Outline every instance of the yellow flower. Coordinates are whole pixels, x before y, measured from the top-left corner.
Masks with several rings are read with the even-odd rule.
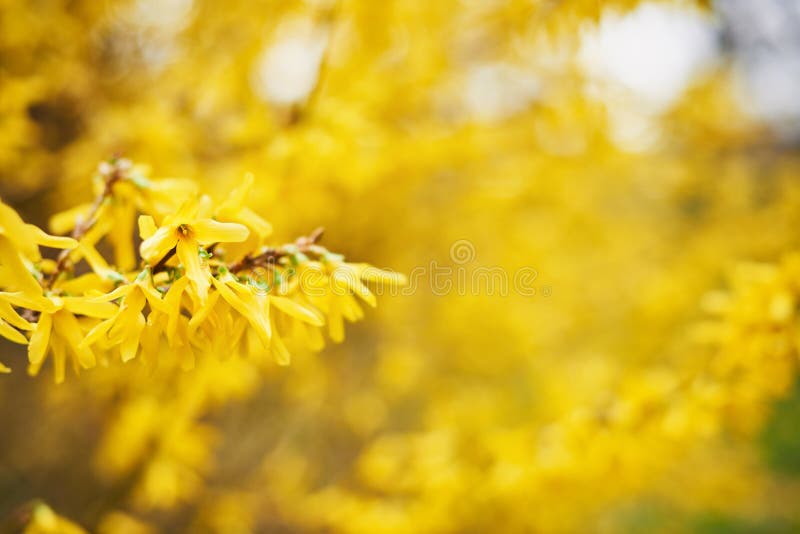
[[[125,363],[139,355],[147,365],[163,354],[161,342],[164,338],[182,368],[193,368],[196,358],[218,354],[270,352],[281,366],[290,363],[290,353],[283,340],[287,333],[318,350],[323,344],[320,330],[329,316],[331,338],[338,341],[343,338],[343,319],[354,321],[364,317],[354,295],[374,307],[376,298],[364,282],[392,278],[364,264],[350,264],[317,244],[321,230],[281,247],[269,247],[263,243],[272,226],[244,205],[254,181],[250,173],[215,210],[208,196],[199,197],[180,180],[150,181],[126,159],[103,163],[95,180],[95,201],[52,218],[51,226],[59,231],[72,231],[73,238],[53,237],[22,221],[15,211],[0,202],[0,336],[28,346],[29,373],[37,375],[48,354],[52,354],[57,382],[63,381],[68,358],[77,370],[107,362],[113,352]],[[146,268],[135,276],[129,269],[137,260],[132,254],[131,225],[137,212],[141,244],[138,250]],[[55,259],[41,259],[37,244],[72,249]],[[97,248],[102,239],[114,249],[118,264],[112,268]],[[317,274],[305,286],[297,272]],[[78,275],[77,268],[82,260],[92,271]],[[10,371],[0,363],[0,373]]]
[[[338,343],[344,341],[344,318],[353,323],[363,318],[363,312],[353,295],[357,296],[371,307],[376,307],[376,298],[364,282],[376,282],[381,289],[392,289],[405,284],[407,279],[401,274],[382,270],[365,263],[345,263],[340,255],[324,253],[321,262],[311,261],[302,265],[298,271],[298,290],[316,307],[326,314],[328,321],[328,331],[332,340]]]
[[[211,278],[212,283],[227,304],[242,316],[252,327],[264,348],[270,349],[277,362],[282,365],[287,365],[290,361],[290,355],[275,327],[275,321],[270,309],[272,307],[300,321],[316,326],[322,326],[324,322],[321,316],[316,312],[289,298],[269,295],[260,288],[250,284],[246,285],[236,280],[229,272],[225,271],[219,279]]]
[[[225,301],[245,319],[249,322],[264,347],[269,348],[272,334],[269,318],[269,307],[267,303],[267,295],[254,292],[251,288],[237,281],[231,274],[226,272],[219,279],[211,278],[212,283]]]
[[[33,274],[35,270],[30,262],[42,260],[37,244],[58,248],[73,248],[79,244],[74,239],[50,236],[35,226],[24,223],[13,209],[0,202],[0,288],[15,292],[20,291],[34,298],[41,293],[41,286]]]
[[[144,260],[152,265],[163,259],[174,249],[201,302],[205,302],[210,284],[209,279],[211,274],[207,266],[201,262],[200,247],[214,243],[237,242],[245,241],[249,234],[249,230],[241,224],[219,222],[209,217],[207,203],[190,200],[183,204],[176,213],[166,217],[161,227],[153,230],[155,226],[152,218],[145,216],[140,217],[140,232],[144,240],[140,247],[140,253]]]
[[[245,206],[245,202],[254,184],[254,177],[252,173],[247,173],[244,178],[242,184],[232,190],[228,196],[220,205],[216,212],[217,217],[246,225],[249,228],[251,228],[261,241],[272,233],[272,228],[271,224],[253,211]]]
[[[94,216],[93,229],[97,228],[94,242],[105,236],[113,248],[116,266],[123,270],[133,269],[136,263],[135,251],[132,239],[137,210],[154,214],[169,213],[182,203],[183,199],[196,194],[196,184],[189,180],[175,179],[151,180],[146,177],[146,169],[122,158],[114,164],[104,162],[100,164],[99,173],[95,176],[94,191],[96,195],[103,196],[109,186],[108,181],[110,174],[116,170],[121,174],[110,186],[110,194],[104,197]],[[92,203],[85,203],[59,213],[50,218],[49,225],[52,231],[58,234],[62,234],[72,231],[78,224],[86,222],[94,207]]]
[[[272,225],[259,215],[245,205],[254,184],[254,177],[252,173],[247,173],[239,186],[235,187],[219,205],[214,213],[217,219],[242,224],[250,230],[250,235],[246,240],[234,245],[224,246],[224,252],[228,260],[240,258],[259,247],[272,232]]]
[[[107,302],[122,298],[118,311],[111,317],[97,324],[86,336],[81,343],[82,348],[90,346],[107,334],[112,346],[120,345],[121,358],[124,363],[135,357],[138,351],[142,334],[146,324],[146,320],[142,313],[146,303],[153,309],[164,313],[168,313],[168,308],[161,295],[152,285],[148,269],[144,269],[133,283],[123,285],[109,293],[92,299],[93,302]]]
[[[90,368],[96,366],[96,358],[91,348],[82,345],[84,329],[76,315],[97,319],[108,319],[117,312],[117,306],[107,302],[97,302],[88,297],[84,297],[41,295],[34,297],[21,293],[0,292],[0,299],[12,305],[40,312],[39,319],[32,332],[28,347],[29,372],[32,376],[38,374],[48,352],[53,353],[56,382],[63,382],[65,374],[65,364],[68,353],[71,357],[76,371],[79,367]]]

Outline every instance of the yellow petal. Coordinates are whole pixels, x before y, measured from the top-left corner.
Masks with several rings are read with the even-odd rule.
[[[129,294],[134,288],[134,284],[125,284],[108,293],[90,299],[95,302],[109,302],[125,296]]]
[[[373,308],[377,306],[377,301],[375,295],[363,284],[359,282],[355,286],[355,293],[366,303]]]
[[[77,247],[78,243],[76,240],[70,237],[56,236],[49,235],[39,228],[37,226],[28,224],[26,225],[34,238],[34,242],[42,246],[61,249],[72,249]]]
[[[212,199],[209,195],[205,194],[199,198],[197,206],[197,210],[193,218],[194,220],[210,218],[213,212],[214,203]]]
[[[11,372],[11,369],[0,362],[0,373],[6,374]]]
[[[110,329],[114,324],[114,317],[100,322],[91,329],[84,337],[80,344],[81,347],[87,347],[91,346],[100,340],[104,336],[105,336]]]
[[[85,203],[72,208],[58,213],[51,217],[48,225],[51,231],[56,234],[65,234],[71,232],[75,227],[79,218],[83,218],[88,214],[91,209],[91,203]]]
[[[4,234],[14,242],[14,246],[26,257],[34,261],[38,261],[41,257],[38,248],[32,235],[28,227],[14,209],[0,201],[0,233]]]
[[[199,247],[197,242],[193,239],[180,239],[177,245],[177,254],[180,261],[184,267],[186,275],[192,283],[201,303],[205,303],[208,293],[210,273],[207,268],[202,266],[199,255]]]
[[[135,358],[140,344],[141,335],[145,325],[144,317],[140,313],[136,315],[136,319],[132,326],[128,329],[123,337],[123,340],[120,349],[121,358],[123,362],[127,362]]]
[[[219,281],[212,277],[212,282],[226,302],[247,320],[251,325],[265,348],[269,347],[271,335],[271,326],[268,320],[269,314],[269,306],[260,306],[258,301],[252,293],[241,296],[232,291],[225,282]]]
[[[354,297],[350,295],[345,295],[347,296],[337,298],[338,301],[343,314],[346,319],[351,322],[355,322],[360,320],[364,317],[364,312],[358,304]]]
[[[13,242],[7,236],[0,234],[0,285],[5,288],[24,292],[31,295],[41,294],[41,287],[34,277],[28,270]]]
[[[367,264],[355,264],[361,279],[369,282],[373,282],[391,287],[404,286],[408,283],[407,277],[401,273],[384,270]]]
[[[163,178],[155,180],[151,180],[148,190],[149,193],[157,193],[164,196],[164,198],[168,199],[174,204],[176,200],[184,198],[189,196],[196,195],[197,191],[197,184],[193,181],[189,179],[177,178]]]
[[[66,348],[61,340],[56,337],[54,337],[51,343],[52,355],[53,355],[54,375],[55,382],[58,384],[63,383],[65,378],[66,354]]]
[[[180,361],[180,365],[182,369],[187,371],[194,368],[196,359],[194,350],[187,331],[187,321],[179,322],[178,335],[180,339],[180,350],[175,351]]]
[[[212,276],[211,281],[215,288],[220,292],[224,299],[229,305],[243,316],[246,317],[251,311],[243,300],[227,286],[225,282],[218,280]]]
[[[332,340],[337,343],[341,343],[344,339],[344,327],[342,314],[339,307],[338,298],[332,298],[328,315],[329,334]]]
[[[53,325],[58,335],[66,342],[68,346],[76,355],[81,366],[85,368],[90,368],[96,366],[96,358],[90,347],[86,346],[82,346],[83,334],[79,323],[72,313],[62,310],[54,316]]]
[[[109,291],[113,288],[114,282],[109,278],[100,276],[94,272],[89,272],[75,278],[67,279],[60,279],[55,283],[54,287],[58,289],[63,293],[68,294],[88,294],[94,291],[98,291],[101,293],[105,291]]]
[[[183,293],[189,282],[188,277],[182,277],[172,283],[164,298],[165,303],[168,311],[168,318],[166,332],[170,345],[174,344],[175,335],[179,318],[181,314],[181,302]]]
[[[247,172],[243,177],[242,182],[232,190],[222,204],[222,209],[226,209],[232,211],[237,211],[243,207],[251,188],[254,184],[255,180],[254,176],[251,172]]]
[[[299,320],[315,326],[322,326],[325,322],[316,311],[303,306],[295,301],[286,297],[270,296],[269,299],[270,303],[283,312]]]
[[[149,280],[142,282],[137,282],[137,284],[149,303],[150,307],[163,313],[168,313],[169,309],[164,300],[161,293],[152,286]]]
[[[157,316],[159,315],[151,312],[147,319],[145,328],[142,333],[140,340],[140,344],[142,348],[141,357],[145,364],[150,366],[155,363],[160,352],[161,346],[162,319]]]
[[[112,213],[115,223],[107,236],[114,250],[115,266],[122,271],[128,271],[132,269],[136,266],[136,258],[133,246],[135,207],[129,202],[119,204],[115,204]]]
[[[52,328],[52,315],[48,313],[42,313],[31,337],[28,347],[28,358],[30,363],[34,365],[40,364],[43,360],[47,350]]]
[[[4,292],[0,292],[0,298],[15,306],[48,313],[53,313],[60,309],[63,305],[60,299],[53,299],[38,295],[34,296],[19,292],[12,293]]]
[[[80,241],[87,244],[96,245],[100,240],[100,239],[107,235],[114,225],[114,221],[110,218],[97,220],[83,236]]]
[[[194,312],[188,324],[190,333],[194,332],[209,316],[213,310],[220,296],[220,292],[212,292],[209,296],[209,298],[205,305],[202,305],[199,310]]]
[[[285,366],[289,365],[291,362],[291,355],[278,333],[274,323],[274,318],[270,318],[273,334],[272,338],[271,351],[278,365]]]
[[[212,219],[200,219],[191,223],[191,227],[194,232],[194,236],[200,244],[205,245],[213,243],[238,242],[245,241],[249,235],[249,231],[246,226],[236,223],[229,223],[219,222]]]
[[[0,299],[0,317],[16,328],[29,331],[33,329],[33,325],[19,315],[15,309],[7,301]]]
[[[17,330],[12,327],[7,323],[0,318],[0,336],[2,336],[9,340],[19,344],[26,345],[28,342],[27,338],[23,335]]]
[[[170,222],[174,220],[177,224],[184,224],[196,218],[199,207],[199,200],[195,195],[186,200],[181,204],[173,215],[169,217]]]
[[[262,239],[271,235],[273,229],[271,224],[260,216],[248,208],[242,208],[235,216],[238,221],[253,229],[258,235]]]
[[[231,353],[236,353],[236,349],[240,344],[245,333],[248,329],[249,323],[241,317],[234,319],[232,314],[228,314],[226,322],[226,330],[231,332],[229,338],[225,340]]]
[[[115,324],[109,333],[109,337],[118,342],[122,341],[125,337],[131,334],[135,329],[145,305],[146,299],[143,293],[139,289],[130,292],[123,302],[115,318]]]
[[[153,236],[158,230],[155,221],[153,217],[149,215],[140,215],[138,219],[138,223],[139,233],[142,240],[146,240]]]
[[[178,240],[175,228],[168,226],[162,226],[150,237],[144,240],[140,246],[140,253],[143,259],[150,263],[155,263],[164,257],[172,248],[176,246]]]
[[[117,306],[110,302],[101,302],[89,297],[62,297],[64,308],[73,313],[101,319],[107,319],[115,315],[118,310]]]
[[[331,273],[331,278],[337,291],[334,293],[341,296],[343,291],[349,290],[361,297],[370,307],[375,307],[377,303],[375,297],[366,286],[359,281],[358,276],[354,269],[343,267],[338,267]]]

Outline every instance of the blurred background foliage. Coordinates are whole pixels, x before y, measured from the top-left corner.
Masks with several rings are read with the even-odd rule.
[[[61,386],[24,376],[24,353],[5,344],[3,360],[16,370],[0,382],[0,513],[10,532],[29,522],[28,532],[74,532],[54,511],[94,533],[189,532],[791,532],[800,528],[800,394],[795,386],[800,261],[796,255],[800,217],[800,9],[790,0],[653,1],[457,0],[156,1],[0,0],[0,195],[29,221],[45,226],[51,213],[91,199],[90,178],[98,162],[117,152],[151,167],[153,176],[192,177],[219,199],[249,170],[257,178],[250,204],[274,223],[279,243],[325,225],[325,243],[355,260],[422,276],[407,294],[385,298],[368,320],[350,327],[347,342],[315,354],[299,352],[288,369],[235,357],[204,363],[191,372],[126,365],[94,370]],[[429,276],[434,265],[470,275],[478,268],[536,269],[529,292],[437,291]],[[454,256],[453,243],[467,244],[467,261]]]

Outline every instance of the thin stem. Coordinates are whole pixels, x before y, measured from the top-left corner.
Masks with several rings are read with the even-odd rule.
[[[167,262],[176,254],[177,249],[178,248],[174,247],[168,251],[159,261],[159,262],[154,265],[152,269],[152,274],[156,274],[164,270],[165,270]]]
[[[267,248],[260,253],[254,256],[249,255],[228,266],[228,270],[235,273],[244,270],[251,269],[257,267],[274,266],[277,261],[284,257],[290,256],[294,251],[286,250],[286,246],[279,248]],[[307,236],[300,237],[295,241],[294,246],[298,252],[309,253],[312,246],[316,244],[321,238],[324,233],[324,227],[318,227]]]
[[[105,181],[103,191],[95,198],[89,211],[86,217],[79,219],[71,234],[72,238],[78,241],[83,238],[96,222],[97,215],[106,199],[113,196],[113,185],[123,178],[127,166],[119,163],[127,160],[115,159],[112,167]],[[56,265],[54,270],[44,282],[44,286],[47,290],[53,286],[59,275],[71,267],[70,250],[64,249],[58,256]]]

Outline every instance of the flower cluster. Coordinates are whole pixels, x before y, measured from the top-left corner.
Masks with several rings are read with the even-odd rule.
[[[286,339],[290,337],[317,351],[324,343],[321,328],[327,325],[331,339],[338,342],[344,338],[343,321],[356,321],[364,315],[356,298],[373,307],[377,300],[365,283],[402,284],[404,277],[363,264],[350,263],[318,244],[322,229],[279,248],[265,245],[272,226],[244,204],[254,179],[250,174],[216,206],[210,197],[198,194],[193,182],[179,179],[149,179],[143,169],[125,159],[115,158],[100,165],[95,180],[95,201],[53,216],[50,225],[54,234],[71,232],[71,237],[51,236],[32,224],[26,224],[12,208],[0,203],[0,335],[28,347],[29,373],[35,376],[51,354],[57,383],[64,380],[67,361],[77,371],[116,360],[127,362],[139,356],[146,364],[155,365],[160,357],[175,357],[183,368],[192,368],[198,357],[217,354],[271,354],[283,366],[291,361]],[[38,246],[63,249],[56,259],[43,259]],[[110,263],[98,250],[107,242],[114,254]],[[141,242],[137,251],[134,240],[136,224]],[[0,364],[0,371],[7,372],[11,369]]]

